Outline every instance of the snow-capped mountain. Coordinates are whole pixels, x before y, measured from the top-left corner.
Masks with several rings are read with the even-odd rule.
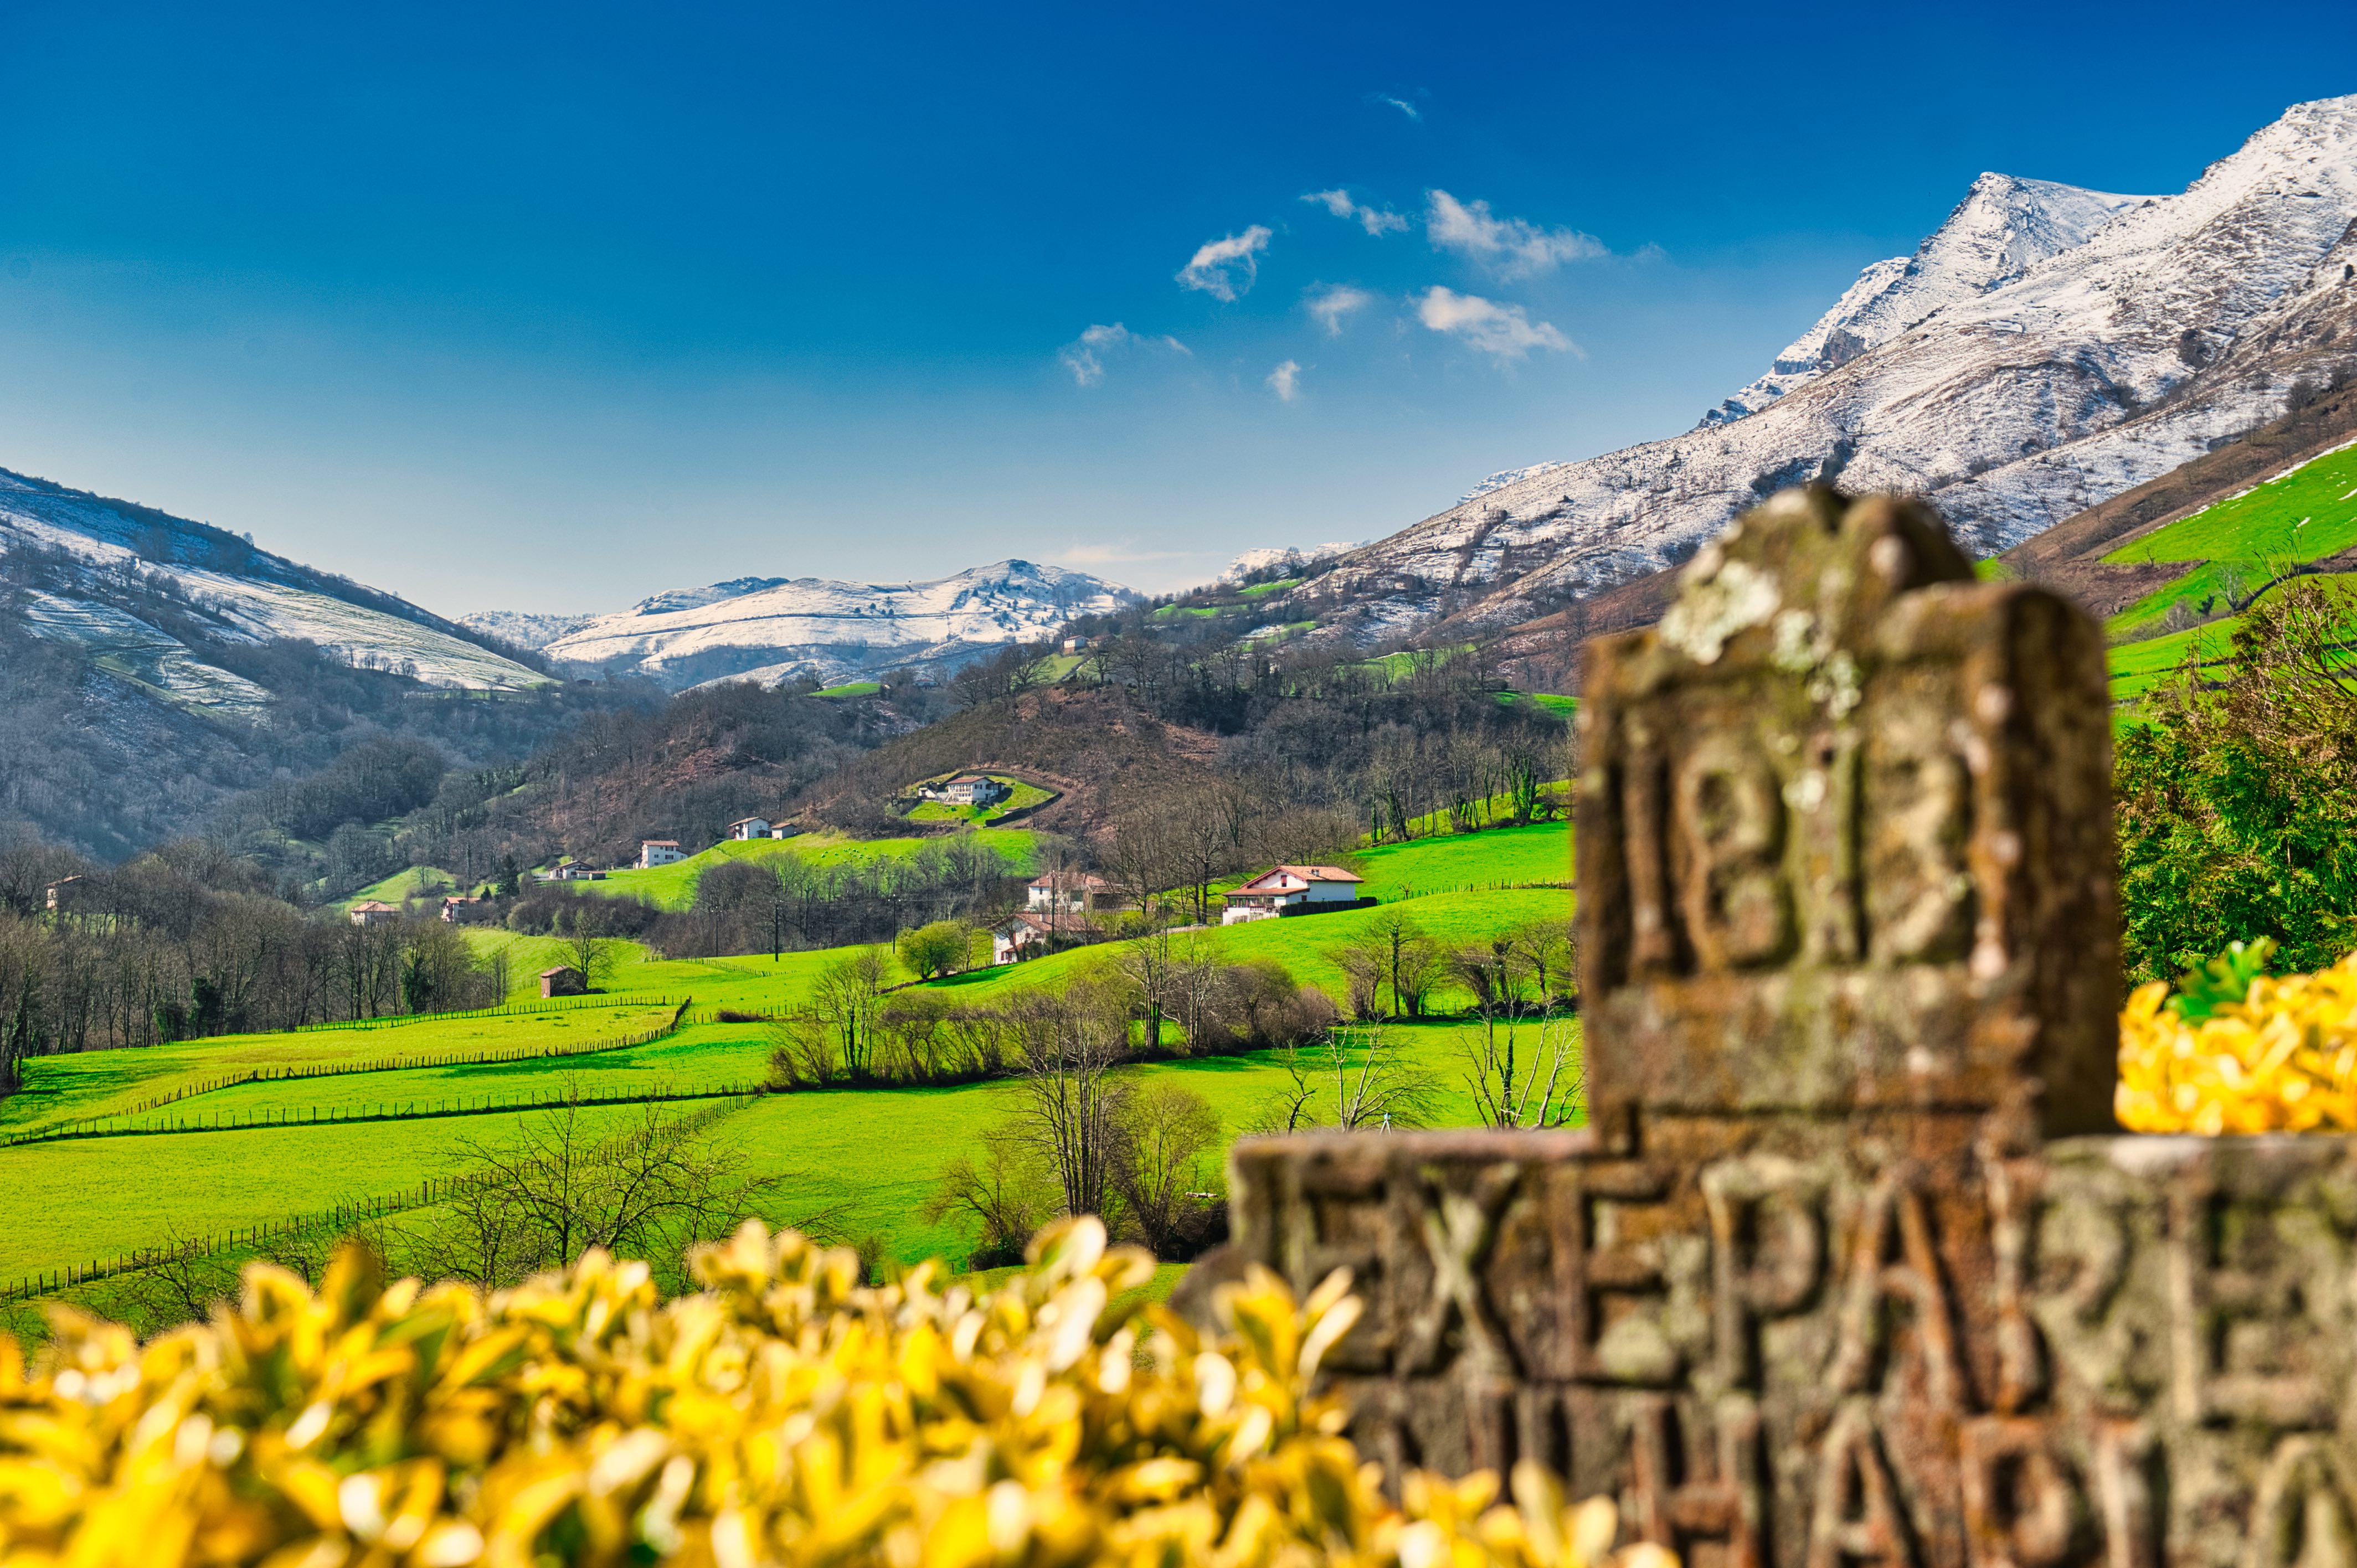
[[[1075,617],[1110,613],[1137,596],[1129,590],[1081,573],[1012,559],[929,582],[858,584],[820,579],[742,578],[707,587],[659,593],[621,612],[586,618],[538,645],[551,659],[645,674],[674,688],[720,680],[756,680],[767,685],[806,675],[824,681],[899,668],[945,669],[1012,642],[1045,636]],[[468,622],[488,631],[522,622],[479,615]]]
[[[1544,464],[1493,477],[1456,507],[1351,553],[1297,594],[1356,610],[1343,624],[1361,639],[1395,633],[1450,613],[1477,624],[1503,625],[1681,561],[1744,507],[1788,484],[1837,477],[1846,488],[1926,492],[1975,553],[1990,554],[2278,416],[2303,384],[2322,384],[2357,361],[2357,96],[2297,105],[2176,196],[2126,197],[1986,174],[1912,258],[1877,263],[1763,375],[1684,435],[1577,462]]]
[[[409,673],[426,684],[473,690],[521,690],[548,680],[472,639],[463,629],[405,601],[259,549],[242,535],[0,469],[0,557],[19,557],[17,610],[25,628],[38,637],[81,643],[104,669],[184,709],[252,718],[266,709],[271,694],[251,681],[206,661],[203,644],[251,645],[283,639],[306,639],[346,660]]]
[[[1230,562],[1218,580],[1224,583],[1239,581],[1256,573],[1275,568],[1290,571],[1339,556],[1359,547],[1359,542],[1331,542],[1315,546],[1261,547],[1242,552]]]

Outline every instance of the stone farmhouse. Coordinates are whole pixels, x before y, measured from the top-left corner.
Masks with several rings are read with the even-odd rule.
[[[558,966],[541,972],[539,977],[543,999],[586,994],[587,987],[581,970],[569,966]]]
[[[966,773],[958,775],[945,781],[922,785],[918,791],[921,800],[962,806],[986,806],[1007,798],[1012,791],[998,780],[981,774]]]
[[[1358,902],[1362,878],[1344,869],[1329,865],[1276,865],[1254,877],[1225,896],[1224,926],[1273,918],[1321,906],[1348,907]]]
[[[370,926],[397,922],[403,916],[399,906],[377,900],[365,900],[352,906],[348,912],[348,919],[355,926]]]

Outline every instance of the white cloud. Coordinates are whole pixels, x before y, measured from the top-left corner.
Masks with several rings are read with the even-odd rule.
[[[1265,226],[1252,225],[1241,234],[1233,234],[1204,243],[1176,276],[1182,287],[1206,292],[1223,301],[1232,302],[1250,289],[1256,278],[1257,254],[1265,250],[1273,233]]]
[[[1346,285],[1337,285],[1307,299],[1308,313],[1322,325],[1329,337],[1340,337],[1344,320],[1351,315],[1374,302],[1376,296],[1368,291]]]
[[[1436,188],[1427,192],[1426,231],[1433,247],[1456,252],[1486,265],[1501,278],[1522,277],[1551,270],[1563,263],[1607,255],[1607,247],[1591,235],[1564,227],[1546,231],[1523,220],[1495,218],[1486,199],[1461,203],[1448,192]]]
[[[1123,323],[1092,325],[1074,341],[1059,350],[1059,361],[1071,373],[1078,386],[1093,386],[1103,380],[1107,360],[1134,348],[1164,348],[1184,355],[1192,355],[1187,346],[1170,335],[1150,338],[1130,332]]]
[[[1298,394],[1298,386],[1302,367],[1295,360],[1288,359],[1276,366],[1266,378],[1266,383],[1283,402],[1291,403]]]
[[[1371,102],[1390,106],[1397,110],[1411,121],[1420,123],[1422,116],[1420,111],[1413,104],[1398,97],[1382,94],[1372,96]]]
[[[1436,285],[1416,303],[1419,320],[1429,329],[1453,335],[1501,363],[1523,359],[1534,348],[1580,352],[1576,345],[1549,322],[1532,322],[1520,306],[1496,303],[1477,295],[1458,294]]]
[[[1407,219],[1387,209],[1378,209],[1354,202],[1347,189],[1337,188],[1306,194],[1299,199],[1322,205],[1335,217],[1358,222],[1369,235],[1378,237],[1387,232],[1403,231],[1407,228]]]

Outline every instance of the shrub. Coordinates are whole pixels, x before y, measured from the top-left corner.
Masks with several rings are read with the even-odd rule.
[[[2319,972],[2271,978],[2258,972],[2271,948],[2266,942],[2240,945],[2180,979],[2177,995],[2164,981],[2139,987],[2121,1015],[2116,1112],[2123,1125],[2136,1132],[2210,1134],[2319,1130],[2357,1131],[2357,953]]]
[[[1343,1434],[1345,1408],[1307,1391],[1318,1363],[1359,1315],[1340,1273],[1300,1305],[1265,1272],[1218,1294],[1224,1332],[1207,1337],[1162,1310],[1111,1304],[1148,1279],[1153,1264],[1083,1219],[1040,1233],[1030,1269],[979,1298],[925,1264],[895,1285],[863,1287],[857,1256],[752,1224],[694,1259],[700,1293],[661,1304],[645,1266],[591,1251],[570,1269],[487,1297],[459,1285],[382,1284],[363,1252],[343,1253],[316,1295],[283,1270],[250,1267],[238,1308],[141,1348],[126,1330],[64,1310],[29,1377],[12,1341],[0,1337],[0,1556],[95,1561],[633,1563],[651,1561],[1056,1568],[1092,1563],[1584,1568],[1607,1557],[1618,1520],[1609,1500],[1569,1507],[1542,1468],[1516,1466],[1512,1507],[1496,1506],[1498,1477],[1407,1477],[1395,1509]],[[1668,1560],[1642,1544],[1620,1554],[1630,1568]]]

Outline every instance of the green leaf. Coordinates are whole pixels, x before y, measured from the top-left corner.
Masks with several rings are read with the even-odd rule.
[[[2201,1022],[2224,1007],[2242,1003],[2253,981],[2264,974],[2276,945],[2272,938],[2261,937],[2249,943],[2235,941],[2217,956],[2180,975],[2168,1005],[2187,1023]]]

